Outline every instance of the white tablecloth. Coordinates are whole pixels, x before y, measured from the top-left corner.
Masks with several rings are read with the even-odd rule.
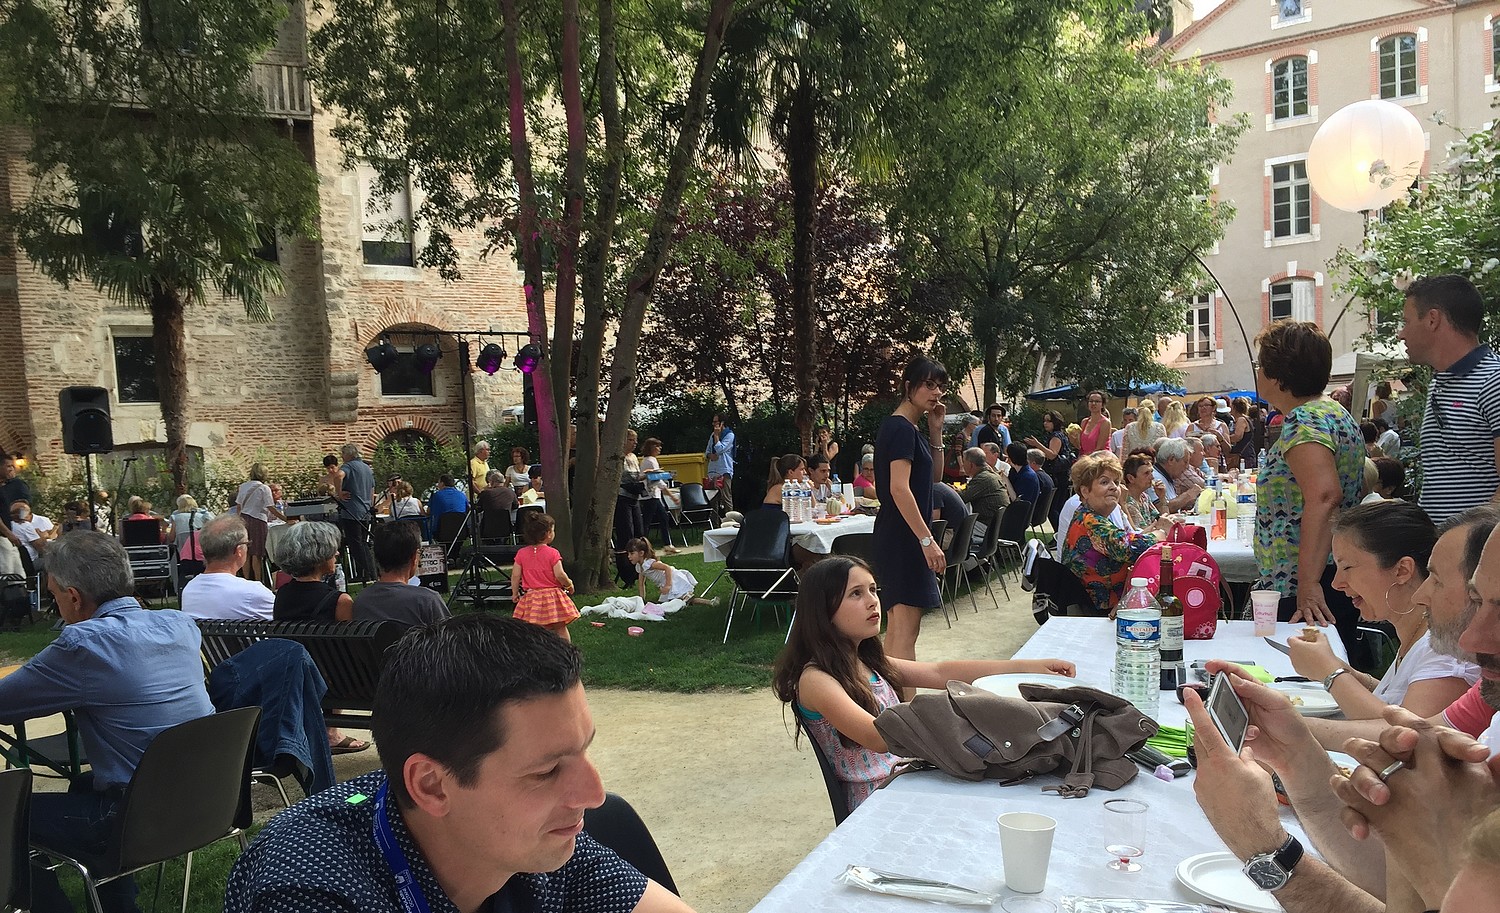
[[[1004,888],[996,816],[1007,811],[1036,811],[1058,819],[1044,897],[1058,903],[1064,894],[1207,902],[1176,882],[1175,866],[1190,855],[1226,850],[1197,806],[1191,775],[1166,783],[1143,772],[1119,792],[1096,790],[1083,799],[1062,799],[1040,790],[1058,779],[1050,776],[1004,788],[993,782],[968,783],[935,771],[904,775],[873,795],[811,853],[753,909],[758,913],[793,913],[807,910],[863,912],[875,910],[932,913],[933,904],[878,895],[834,884],[834,877],[852,863],[1001,894],[1011,893]],[[1066,657],[1078,663],[1081,682],[1105,686],[1113,656],[1112,624],[1105,619],[1052,618],[1015,654],[1017,658]],[[1107,868],[1106,839],[1111,833],[1102,802],[1115,797],[1137,798],[1149,803],[1148,835],[1139,873],[1118,873]],[[1223,622],[1214,641],[1187,641],[1184,651],[1188,660],[1214,658],[1253,660],[1277,676],[1294,674],[1288,659],[1251,634],[1251,622]],[[1159,717],[1163,723],[1180,726],[1187,716],[1172,694],[1164,693]],[[1283,808],[1283,825],[1308,844],[1294,817]],[[1276,637],[1283,642],[1301,626],[1281,624]]]
[[[1254,524],[1253,514],[1242,518],[1228,521],[1226,538],[1222,540],[1208,540],[1208,551],[1218,564],[1224,580],[1230,583],[1254,584],[1258,578],[1258,571],[1251,541],[1241,542],[1238,537],[1236,523]]]
[[[801,523],[791,524],[790,530],[793,541],[809,551],[818,554],[830,554],[834,540],[840,536],[855,533],[867,533],[873,531],[874,517],[866,515],[848,515],[835,524]],[[724,562],[738,533],[738,528],[717,528],[705,531],[703,539],[703,559],[705,563]]]

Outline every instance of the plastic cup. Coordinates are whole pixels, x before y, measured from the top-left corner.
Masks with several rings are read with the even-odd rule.
[[[1254,590],[1250,593],[1252,604],[1254,635],[1260,637],[1272,636],[1276,635],[1277,613],[1282,596],[1278,590]]]
[[[1048,865],[1056,826],[1055,819],[1041,814],[1026,812],[1011,812],[1000,815],[997,820],[1000,834],[1005,883],[1007,888],[1018,893],[1035,894],[1045,890]]]

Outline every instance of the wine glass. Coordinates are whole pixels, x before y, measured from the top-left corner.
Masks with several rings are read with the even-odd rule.
[[[1140,872],[1142,867],[1134,860],[1143,854],[1149,806],[1145,802],[1133,799],[1111,799],[1104,802],[1105,816],[1106,851],[1114,858],[1107,864],[1110,869],[1123,872]]]

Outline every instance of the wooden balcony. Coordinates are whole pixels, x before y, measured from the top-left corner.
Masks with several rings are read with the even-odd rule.
[[[251,84],[260,98],[268,115],[287,118],[310,119],[312,115],[310,96],[304,66],[292,64],[257,63],[252,67]]]

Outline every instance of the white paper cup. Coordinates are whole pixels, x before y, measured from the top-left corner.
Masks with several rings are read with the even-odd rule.
[[[1048,865],[1056,826],[1055,819],[1041,814],[1026,812],[1011,812],[1000,815],[997,820],[1000,834],[1005,883],[1007,888],[1018,893],[1040,893],[1045,889]]]
[[[1250,592],[1254,625],[1254,636],[1263,637],[1276,635],[1277,613],[1282,594],[1278,591],[1272,590],[1254,590]]]

